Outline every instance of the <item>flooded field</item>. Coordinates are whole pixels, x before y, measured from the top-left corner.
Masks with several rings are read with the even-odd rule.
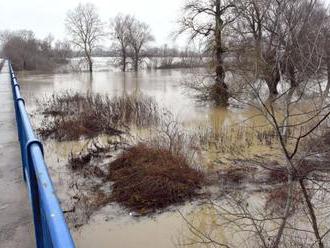
[[[194,201],[169,207],[159,213],[148,216],[137,216],[133,213],[112,202],[92,213],[87,213],[88,217],[84,220],[79,219],[69,220],[74,239],[78,247],[157,247],[161,248],[185,246],[192,247],[213,247],[214,244],[208,243],[210,239],[228,243],[235,247],[243,243],[251,248],[259,242],[249,236],[256,236],[254,231],[244,231],[245,226],[249,219],[242,220],[241,226],[231,225],[229,220],[239,217],[239,212],[232,216],[228,216],[228,212],[252,210],[258,216],[269,200],[268,193],[272,191],[272,187],[263,183],[266,179],[253,164],[256,160],[261,164],[265,161],[278,165],[283,161],[276,143],[272,139],[264,119],[253,108],[236,108],[232,107],[226,110],[198,104],[181,85],[181,81],[191,78],[191,70],[165,70],[133,72],[119,72],[102,70],[94,72],[92,76],[88,73],[45,74],[39,75],[24,73],[19,74],[22,93],[26,99],[28,109],[33,116],[33,123],[40,126],[38,108],[35,100],[47,99],[51,94],[68,91],[84,93],[99,93],[111,97],[109,98],[142,94],[153,98],[161,108],[167,108],[188,133],[196,134],[206,148],[201,150],[202,161],[199,162],[200,169],[209,174],[213,173],[209,180],[214,181],[212,185],[207,187],[208,196]],[[74,211],[70,199],[75,196],[73,182],[84,180],[73,173],[67,168],[68,159],[71,153],[78,153],[85,147],[87,142],[83,139],[76,141],[58,141],[47,139],[44,143],[47,163],[64,211],[68,213]],[[247,169],[252,171],[244,185],[237,188],[222,189],[223,181],[217,181],[220,171],[237,166],[241,166],[242,162],[249,164]],[[237,210],[233,207],[240,204],[236,197],[246,200],[250,205]],[[228,174],[228,180],[241,180],[241,170],[236,174]],[[143,136],[146,130],[135,129],[133,135]],[[275,222],[265,224],[270,230],[279,223]],[[209,237],[204,237],[204,233],[208,233]],[[198,227],[198,231],[193,228]]]

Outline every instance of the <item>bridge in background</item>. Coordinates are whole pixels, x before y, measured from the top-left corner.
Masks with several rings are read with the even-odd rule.
[[[43,148],[41,143],[36,137],[34,133],[27,113],[25,107],[25,103],[20,93],[20,86],[11,65],[6,59],[0,72],[0,154],[1,158],[0,163],[0,247],[9,248],[17,248],[44,247],[69,248],[74,247],[73,241],[54,190],[47,168],[43,158]]]

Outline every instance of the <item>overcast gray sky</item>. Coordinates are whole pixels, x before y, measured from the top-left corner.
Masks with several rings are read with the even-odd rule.
[[[115,16],[118,12],[132,14],[150,25],[154,35],[158,44],[168,43],[168,35],[175,27],[175,22],[182,5],[182,0],[167,0],[163,1],[155,0],[89,0],[91,1],[78,0],[0,0],[0,30],[9,29],[9,30],[22,29],[27,29],[32,30],[36,33],[37,37],[42,38],[51,33],[57,38],[61,39],[65,38],[65,32],[64,21],[67,11],[76,7],[81,2],[91,2],[95,4],[102,19],[108,22],[110,18]]]
[[[91,2],[95,4],[98,9],[100,15],[103,20],[108,22],[110,18],[115,16],[118,12],[132,14],[149,24],[156,39],[157,44],[169,43],[168,36],[170,32],[174,30],[175,26],[175,22],[183,2],[183,0],[91,0],[89,1],[79,0],[0,0],[0,30],[9,29],[9,30],[22,29],[26,29],[33,30],[38,38],[42,38],[51,33],[58,39],[65,39],[65,32],[64,21],[67,11],[74,8],[81,2]],[[330,0],[323,0],[329,4]]]

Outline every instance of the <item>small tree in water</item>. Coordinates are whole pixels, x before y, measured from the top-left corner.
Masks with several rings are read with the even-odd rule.
[[[147,44],[148,43],[154,40],[154,37],[151,35],[151,31],[149,25],[134,18],[133,17],[133,21],[129,27],[128,26],[129,34],[129,43],[132,51],[132,55],[133,67],[134,71],[138,71],[139,66],[142,60],[142,54],[141,54],[144,48]]]
[[[135,16],[118,14],[111,22],[110,26],[111,32],[111,37],[114,42],[113,45],[118,49],[120,57],[120,63],[122,71],[126,71],[128,64],[131,64],[134,71],[138,71],[140,65],[143,60],[143,55],[146,45],[150,42],[154,40],[149,25],[136,19]],[[128,57],[130,59],[128,62]]]
[[[133,19],[131,15],[126,15],[118,14],[112,21],[111,19],[110,26],[111,31],[110,33],[112,41],[113,39],[113,44],[116,49],[118,49],[119,52],[121,69],[124,73],[126,70],[128,62],[127,59],[129,56],[129,50],[130,46],[129,41],[130,40],[129,33],[129,27],[132,23]]]
[[[207,51],[211,53],[213,58],[212,68],[215,73],[213,86],[207,89],[208,98],[214,101],[216,105],[224,106],[228,106],[229,95],[228,88],[225,82],[225,70],[223,61],[225,49],[222,37],[225,27],[235,19],[230,13],[234,6],[230,0],[226,1],[216,0],[205,0],[201,1],[195,0],[187,0],[183,9],[183,16],[179,22],[180,26],[178,34],[189,32],[191,40],[200,39],[205,40],[206,47]]]

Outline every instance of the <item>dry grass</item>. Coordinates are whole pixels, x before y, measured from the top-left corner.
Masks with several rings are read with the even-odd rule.
[[[109,167],[109,180],[114,182],[112,190],[112,200],[117,202],[131,210],[142,214],[146,214],[167,207],[172,204],[183,202],[194,197],[198,194],[196,190],[200,188],[203,182],[203,174],[191,168],[184,157],[173,153],[167,150],[154,148],[141,143],[123,152]]]
[[[141,95],[139,96],[130,96],[110,98],[107,96],[102,96],[98,94],[83,94],[66,92],[60,95],[55,95],[39,104],[45,117],[43,121],[42,127],[37,130],[43,138],[53,138],[59,141],[72,140],[76,140],[82,137],[92,138],[102,134],[113,135],[117,136],[128,131],[130,125],[134,125],[138,127],[147,127],[159,122],[158,105],[154,102],[152,98]]]
[[[213,128],[200,128],[196,134],[199,138],[201,145],[208,148],[213,146],[218,152],[231,154],[235,156],[243,154],[258,146],[267,147],[271,148],[273,146],[277,144],[277,139],[274,131],[269,128],[257,128],[249,126],[242,124],[243,125],[224,126],[216,130]]]

